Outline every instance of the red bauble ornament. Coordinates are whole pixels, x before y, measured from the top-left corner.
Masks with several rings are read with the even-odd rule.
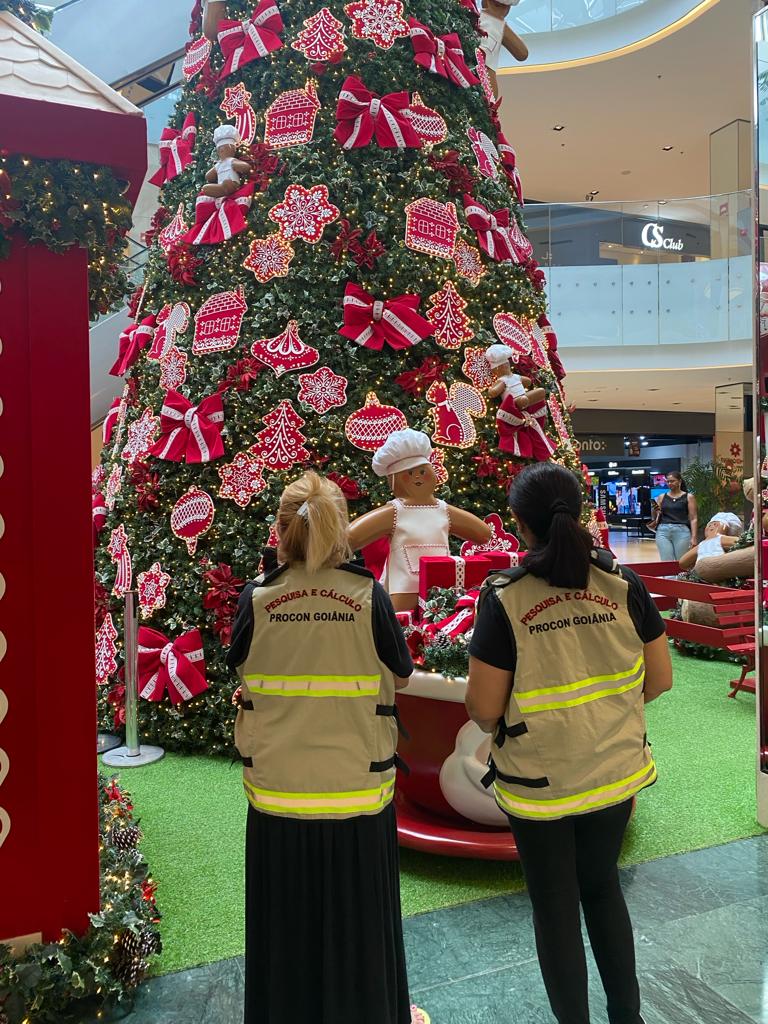
[[[241,508],[245,508],[253,497],[259,494],[266,489],[267,484],[263,477],[265,464],[262,458],[247,451],[237,453],[231,462],[218,468],[221,484],[219,491],[219,497],[233,499]]]
[[[271,368],[277,377],[294,370],[307,368],[319,362],[319,351],[304,343],[300,336],[298,322],[291,319],[284,331],[276,337],[257,340],[251,347],[252,355]]]
[[[310,457],[310,453],[304,446],[306,438],[299,429],[306,423],[295,411],[290,400],[283,400],[277,407],[265,415],[261,420],[267,427],[257,434],[255,442],[248,451],[262,458],[265,466],[275,471],[289,469],[298,462],[306,462]]]
[[[434,337],[438,344],[449,350],[458,350],[463,343],[472,339],[474,335],[469,319],[464,313],[467,303],[459,294],[451,281],[447,281],[441,290],[429,297],[431,305],[427,311],[427,318],[435,326]]]
[[[356,0],[345,5],[344,10],[352,22],[352,34],[356,39],[370,40],[383,49],[389,50],[398,38],[409,36],[409,28],[403,16],[404,8],[401,0]]]
[[[501,343],[508,345],[517,355],[524,356],[531,354],[531,333],[528,323],[520,320],[511,313],[501,313],[494,316],[493,327]]]
[[[268,215],[271,220],[278,223],[281,236],[288,241],[299,239],[315,245],[321,240],[325,226],[336,220],[340,215],[340,210],[329,202],[329,193],[326,184],[315,185],[307,189],[300,185],[292,184],[286,189],[283,202],[271,208]]]
[[[245,268],[252,271],[259,282],[265,283],[273,278],[286,277],[289,272],[290,265],[295,255],[295,249],[279,234],[273,234],[264,239],[255,239],[251,242],[249,254],[243,262]]]
[[[392,432],[406,428],[408,424],[406,417],[400,410],[394,407],[381,405],[375,392],[368,392],[363,409],[357,410],[348,417],[345,424],[345,433],[347,438],[355,447],[368,451],[376,451],[386,440]]]
[[[346,389],[349,383],[346,377],[336,375],[328,366],[322,366],[312,374],[300,374],[299,379],[301,385],[298,397],[298,401],[304,405],[309,406],[321,415],[326,413],[333,408],[343,407],[347,402]]]
[[[192,353],[199,356],[231,349],[237,345],[243,319],[248,307],[244,297],[244,287],[240,286],[236,291],[221,292],[211,296],[200,308],[195,315],[195,329],[192,349]]]
[[[446,122],[439,113],[425,105],[419,93],[413,92],[410,105],[405,115],[411,122],[415,131],[424,144],[438,144],[446,140],[448,136],[448,130]]]
[[[142,618],[149,618],[155,610],[165,607],[166,601],[166,591],[171,579],[171,575],[163,570],[159,561],[155,561],[149,569],[139,574],[137,578],[138,582],[139,605]]]
[[[405,243],[410,248],[442,259],[452,259],[455,252],[459,227],[455,205],[451,203],[443,204],[433,199],[422,197],[406,206],[406,224]]]
[[[195,554],[199,538],[207,533],[211,527],[215,514],[215,506],[210,495],[196,487],[192,487],[177,500],[171,513],[170,520],[171,529],[174,535],[185,542],[190,556]]]
[[[292,48],[302,53],[309,62],[336,62],[347,48],[344,42],[344,28],[343,23],[336,19],[327,7],[323,7],[318,13],[304,20],[304,28],[291,44]]]
[[[208,64],[212,47],[211,41],[202,36],[188,46],[182,65],[182,73],[185,79],[189,81],[202,71],[204,67]]]

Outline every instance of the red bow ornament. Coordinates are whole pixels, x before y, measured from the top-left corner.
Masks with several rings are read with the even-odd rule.
[[[547,407],[545,402],[534,403],[523,410],[519,409],[513,396],[506,396],[496,414],[500,449],[517,457],[529,459],[533,458],[539,461],[547,461],[554,453],[555,447],[546,434],[543,427],[547,416]]]
[[[283,44],[280,35],[285,27],[278,6],[271,0],[261,0],[250,17],[243,21],[223,20],[218,23],[218,40],[225,59],[225,63],[220,75],[221,80],[237,71],[247,64],[281,48]]]
[[[501,165],[508,179],[513,186],[520,205],[524,205],[524,201],[522,181],[517,166],[515,150],[508,141],[503,132],[499,132],[497,141],[499,154],[501,158]]]
[[[195,114],[191,111],[186,115],[182,128],[178,129],[167,127],[163,129],[159,145],[160,167],[149,181],[159,187],[177,177],[193,160],[193,150],[195,145],[197,132]]]
[[[404,294],[390,300],[378,300],[356,284],[351,282],[346,285],[344,300],[344,326],[339,333],[364,347],[379,351],[387,344],[394,350],[401,350],[412,346],[434,333],[434,325],[416,312],[421,301],[418,295]]]
[[[477,601],[480,591],[476,589],[469,591],[457,600],[453,614],[434,624],[434,632],[444,634],[454,639],[460,635],[464,634],[474,627]]]
[[[138,631],[138,672],[141,697],[158,703],[167,692],[172,704],[178,704],[204,692],[208,687],[206,680],[204,654],[201,636],[197,629],[192,629],[173,641],[154,629],[141,626]]]
[[[412,17],[409,20],[410,36],[416,62],[430,71],[444,77],[463,88],[479,84],[479,80],[467,66],[459,37],[456,33],[437,36],[425,25]]]
[[[410,98],[407,91],[390,93],[381,97],[370,91],[357,76],[348,76],[340,92],[336,111],[337,123],[333,138],[346,150],[367,146],[374,137],[379,146],[386,148],[421,148],[422,142],[406,114],[410,105]]]
[[[221,433],[224,416],[222,399],[219,393],[206,397],[196,406],[175,390],[168,390],[161,411],[161,437],[151,450],[151,454],[170,461],[193,463],[205,463],[220,457],[225,453]]]
[[[153,314],[142,320],[140,324],[132,323],[122,332],[119,338],[119,347],[118,358],[109,373],[114,376],[123,376],[137,360],[141,351],[149,345],[153,338],[156,325],[156,318]]]
[[[197,196],[195,212],[195,223],[191,230],[182,238],[184,242],[191,245],[216,244],[227,241],[247,227],[246,214],[251,205],[255,185],[254,181],[249,181],[237,191],[226,197],[215,198],[203,195]]]
[[[464,194],[464,211],[469,227],[475,230],[481,248],[490,258],[500,262],[509,260],[519,262],[510,227],[511,215],[509,209],[501,209],[492,213],[470,195]]]

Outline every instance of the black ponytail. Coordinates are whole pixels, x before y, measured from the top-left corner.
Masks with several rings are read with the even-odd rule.
[[[513,512],[536,537],[537,543],[526,555],[524,566],[531,575],[545,579],[553,586],[575,589],[587,587],[593,544],[592,536],[579,522],[582,506],[582,491],[576,475],[558,464],[539,462],[522,470],[511,485],[509,493],[509,503]]]

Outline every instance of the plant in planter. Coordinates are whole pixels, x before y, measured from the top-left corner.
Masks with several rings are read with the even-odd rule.
[[[741,481],[734,479],[731,468],[724,460],[716,459],[710,462],[695,459],[686,466],[683,474],[687,490],[695,496],[698,509],[699,534],[703,535],[703,530],[713,515],[719,512],[729,512],[742,513],[744,502],[741,489]]]

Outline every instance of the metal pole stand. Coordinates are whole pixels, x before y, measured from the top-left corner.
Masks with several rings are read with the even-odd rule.
[[[120,746],[105,753],[102,758],[103,763],[112,767],[126,768],[146,765],[159,760],[165,755],[162,747],[140,745],[138,735],[138,648],[137,639],[138,625],[136,615],[136,591],[126,591],[125,598],[124,633],[125,653],[125,683],[126,741],[124,746]]]
[[[119,737],[113,734],[105,733],[97,733],[97,754],[102,754],[117,747],[121,746],[121,741]]]

